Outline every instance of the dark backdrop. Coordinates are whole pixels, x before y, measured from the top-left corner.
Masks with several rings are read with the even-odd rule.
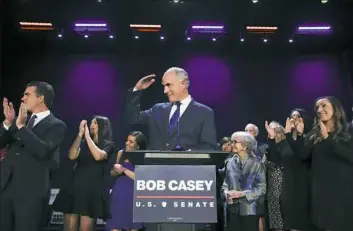
[[[263,124],[265,120],[277,120],[284,122],[291,109],[298,107],[306,108],[312,115],[314,102],[317,97],[325,95],[333,95],[341,99],[350,117],[352,102],[349,62],[347,58],[352,53],[328,52],[300,53],[295,49],[251,48],[234,49],[230,50],[209,48],[195,49],[184,47],[173,48],[161,45],[141,46],[115,52],[81,53],[54,48],[41,50],[21,51],[7,62],[1,95],[6,95],[18,106],[25,84],[32,80],[43,80],[53,84],[57,95],[52,111],[56,116],[65,121],[68,127],[68,133],[62,148],[62,159],[61,168],[54,177],[54,187],[60,187],[70,175],[73,164],[66,159],[67,152],[78,131],[79,122],[83,119],[91,119],[93,115],[98,114],[109,117],[113,123],[114,137],[118,148],[122,148],[127,133],[134,129],[138,129],[147,132],[145,127],[127,125],[124,118],[125,96],[128,89],[134,86],[135,82],[142,76],[153,73],[157,74],[157,81],[142,97],[142,107],[147,109],[155,103],[165,101],[160,80],[164,71],[171,66],[181,66],[189,72],[191,83],[190,93],[196,100],[213,108],[216,112],[218,138],[231,135],[234,131],[243,130],[246,124],[250,122],[257,124],[261,130],[260,139],[265,135]],[[116,160],[114,156],[109,163],[111,164]]]

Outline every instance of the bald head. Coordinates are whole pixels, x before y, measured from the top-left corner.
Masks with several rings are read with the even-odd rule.
[[[254,137],[257,137],[258,133],[259,135],[259,130],[257,126],[251,123],[250,122],[247,126],[246,124],[245,131],[249,133]]]
[[[167,70],[164,74],[162,80],[162,84],[164,87],[164,92],[168,97],[169,101],[172,102],[180,101],[184,99],[189,95],[188,90],[190,83],[189,78],[187,73],[184,69],[177,67],[172,67]]]

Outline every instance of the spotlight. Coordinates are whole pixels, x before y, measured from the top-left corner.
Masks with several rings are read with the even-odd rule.
[[[57,36],[58,38],[62,38],[64,36],[62,34],[58,34]]]
[[[244,38],[241,38],[240,41],[243,42],[245,41]]]
[[[186,39],[190,41],[192,39],[190,37],[186,37],[188,38]]]
[[[88,35],[84,35],[85,39],[86,38],[90,37]]]
[[[258,3],[258,0],[252,0],[253,3]]]
[[[263,39],[263,42],[266,43],[269,41],[267,39]]]
[[[112,39],[115,37],[112,35],[110,35],[109,38]]]
[[[321,0],[321,4],[322,3],[324,4],[328,2],[328,0]]]
[[[293,39],[289,39],[289,43],[293,43],[294,42]]]
[[[160,40],[164,40],[164,36],[162,36],[161,35]]]
[[[212,38],[212,41],[216,41],[216,38]]]
[[[133,38],[138,39],[139,39],[139,36],[136,36]]]

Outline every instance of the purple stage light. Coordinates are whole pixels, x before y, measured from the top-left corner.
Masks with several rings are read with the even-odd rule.
[[[102,32],[111,30],[109,28],[109,24],[103,21],[78,21],[80,22],[75,22],[73,26],[73,30],[77,32],[87,32],[85,31],[92,32]]]
[[[303,26],[299,26],[297,29],[297,34],[328,34],[332,31],[332,27],[329,25],[307,25]]]
[[[191,27],[191,31],[194,32],[198,33],[215,34],[223,34],[225,30],[223,25],[194,25]]]

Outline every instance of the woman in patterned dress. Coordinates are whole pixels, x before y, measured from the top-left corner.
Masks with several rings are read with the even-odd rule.
[[[278,231],[283,230],[283,222],[281,213],[280,198],[282,186],[283,178],[283,173],[281,167],[273,162],[267,159],[267,190],[268,210],[269,226],[270,230]],[[285,137],[284,128],[277,122],[273,121],[268,125],[272,128],[275,129],[276,133],[275,138],[275,142],[278,143],[287,137]],[[268,148],[266,156],[270,156],[275,150]]]

